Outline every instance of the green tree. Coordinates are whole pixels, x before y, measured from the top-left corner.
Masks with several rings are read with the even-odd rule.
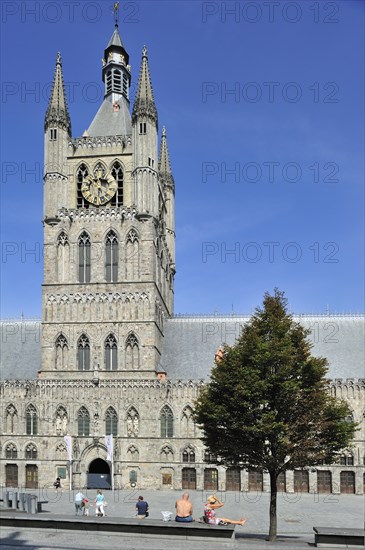
[[[270,521],[269,540],[276,541],[277,527],[277,476],[288,469],[301,468],[336,461],[339,452],[350,444],[357,425],[348,421],[350,412],[347,404],[330,396],[329,382],[326,378],[328,361],[324,358],[311,356],[312,345],[307,338],[310,332],[294,321],[287,311],[287,301],[283,293],[276,288],[274,295],[265,294],[262,308],[256,308],[255,313],[244,327],[234,347],[224,346],[222,357],[216,359],[216,365],[212,371],[210,382],[204,387],[196,403],[195,418],[204,431],[203,441],[210,451],[218,455],[220,461],[227,466],[251,467],[268,471],[270,478]]]

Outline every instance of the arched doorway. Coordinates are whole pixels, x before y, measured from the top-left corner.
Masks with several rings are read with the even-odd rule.
[[[97,458],[90,463],[88,472],[87,473],[87,489],[111,489],[111,481],[110,468],[107,462],[99,458]]]

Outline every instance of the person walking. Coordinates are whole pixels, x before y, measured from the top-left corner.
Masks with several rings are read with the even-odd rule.
[[[193,506],[189,498],[189,492],[184,492],[181,498],[176,501],[175,506],[176,512],[175,521],[180,522],[190,522],[194,521],[192,516],[193,512]]]
[[[61,484],[60,477],[57,477],[53,485],[54,485],[56,492],[57,494],[59,488],[60,490],[61,488],[61,492],[62,494],[62,489]]]
[[[80,489],[79,490],[75,496],[75,515],[79,515],[79,511],[80,511],[82,515],[83,511],[83,502],[85,497],[84,496]]]
[[[104,517],[106,515],[104,510],[105,502],[105,498],[100,489],[99,489],[96,496],[95,501],[95,506],[96,508],[95,512],[96,516],[102,516]]]
[[[148,513],[149,506],[147,502],[143,500],[143,496],[139,496],[136,505],[137,518],[139,519],[143,519],[149,516],[149,511]]]

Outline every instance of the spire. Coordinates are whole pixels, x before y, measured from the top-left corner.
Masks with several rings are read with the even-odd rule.
[[[147,50],[145,45],[142,52],[142,60],[139,77],[138,88],[132,114],[132,120],[134,123],[138,116],[145,116],[151,119],[158,125],[158,116],[153,94],[153,93],[148,63]]]
[[[167,142],[166,133],[166,129],[167,128],[163,127],[162,132],[161,143],[160,147],[159,170],[160,175],[162,180],[165,184],[174,188],[174,179],[172,175]]]
[[[111,47],[111,46],[115,46],[119,47],[124,48],[121,37],[120,36],[118,28],[118,26],[116,23],[115,28],[115,29],[113,33],[107,46],[107,49]]]
[[[71,122],[66,99],[62,69],[62,64],[61,55],[58,51],[56,62],[56,65],[52,90],[45,119],[45,131],[51,126],[60,127],[67,130],[70,136],[71,134]]]

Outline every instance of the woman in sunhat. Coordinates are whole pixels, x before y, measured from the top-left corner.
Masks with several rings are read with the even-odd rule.
[[[221,517],[216,517],[216,513],[215,510],[223,506],[223,503],[214,495],[208,496],[208,497],[204,507],[204,517],[206,522],[210,524],[217,525],[225,525],[229,524],[242,525],[247,521],[243,518],[239,520],[239,521]]]

